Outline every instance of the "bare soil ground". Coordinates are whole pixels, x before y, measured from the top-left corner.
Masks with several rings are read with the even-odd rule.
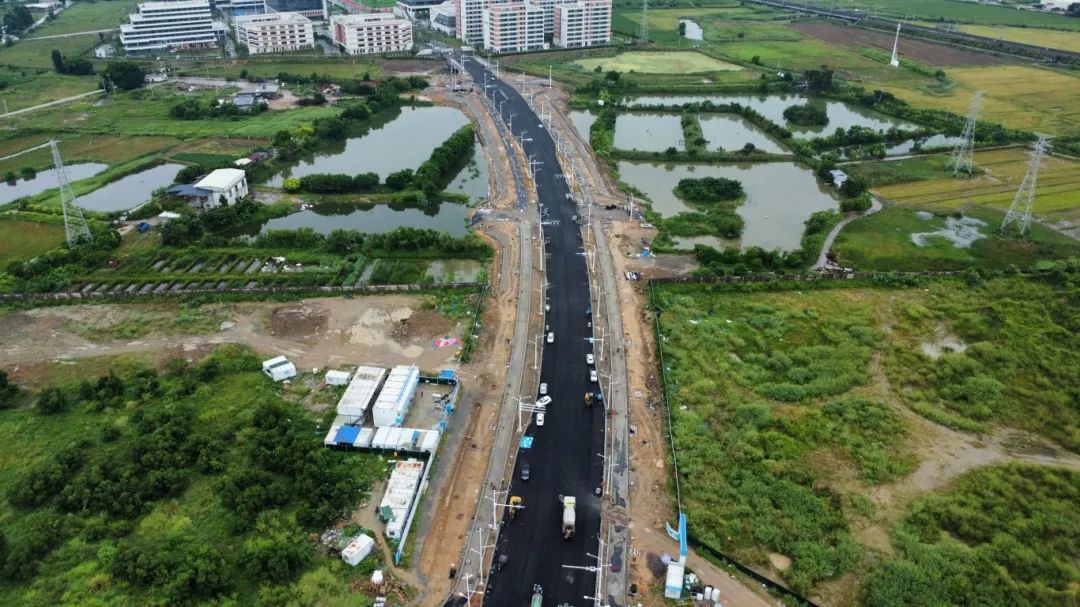
[[[81,359],[143,353],[152,361],[163,362],[176,357],[195,359],[221,343],[244,343],[267,355],[286,354],[300,368],[329,367],[370,363],[384,365],[415,364],[425,369],[457,368],[454,348],[434,348],[433,339],[462,330],[455,322],[419,308],[422,297],[393,295],[347,299],[335,298],[315,298],[287,304],[269,302],[207,305],[205,313],[225,320],[192,332],[169,324],[133,339],[108,339],[109,328],[137,320],[158,327],[150,307],[140,304],[79,305],[8,312],[0,315],[0,368],[6,368],[20,381],[48,371],[51,365]],[[394,323],[403,323],[407,330],[392,335]],[[87,327],[104,337],[93,339]],[[420,314],[415,325],[409,321],[414,314]],[[165,308],[159,314],[174,313]]]
[[[943,67],[1001,65],[1010,61],[990,54],[964,50],[917,40],[904,38],[901,32],[900,54],[901,58],[908,58],[930,66]],[[793,29],[830,43],[857,48],[872,48],[891,53],[894,41],[894,35],[886,33],[828,23],[809,22],[792,24]]]

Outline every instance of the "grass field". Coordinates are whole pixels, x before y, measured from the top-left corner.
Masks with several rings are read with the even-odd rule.
[[[9,83],[0,93],[0,98],[6,101],[8,110],[13,111],[96,90],[98,86],[98,78],[59,75],[52,71],[28,71],[23,68],[8,66],[0,66],[0,81]]]
[[[813,39],[804,39],[799,41],[767,40],[719,43],[713,47],[720,52],[744,61],[749,61],[755,56],[760,58],[762,65],[771,69],[779,68],[793,70],[816,69],[822,65],[841,70],[880,69],[880,64],[853,51],[824,43]]]
[[[975,153],[974,160],[983,173],[969,178],[954,178],[944,175],[938,178],[884,186],[876,189],[880,195],[900,205],[938,210],[951,210],[974,207],[1008,208],[1027,170],[1028,149],[1016,148]],[[1080,219],[1080,162],[1054,157],[1046,157],[1039,178],[1034,207],[1035,215],[1049,221]]]
[[[1020,566],[1011,548],[988,555],[993,565],[985,576],[934,576],[935,564],[918,559],[915,569],[934,578],[933,584],[904,585],[899,578],[867,580],[881,566],[894,567],[901,549],[911,557],[917,547],[894,536],[901,521],[926,525],[925,500],[953,494],[954,480],[962,471],[988,463],[950,454],[975,440],[975,436],[942,425],[989,432],[995,424],[1028,430],[1058,443],[1046,453],[1080,449],[1080,412],[1071,407],[1070,378],[1080,372],[1080,335],[1071,329],[1080,318],[1064,287],[1012,277],[969,286],[958,280],[932,281],[907,289],[865,288],[803,289],[741,293],[697,285],[664,286],[657,289],[664,364],[671,392],[669,404],[683,500],[692,537],[712,547],[766,567],[773,552],[792,558],[792,567],[781,574],[793,586],[824,605],[1012,605],[1018,582],[1040,580],[1047,586],[1030,586],[1029,605],[1054,604],[1052,596],[1080,581],[1080,570],[1066,544],[1048,550],[1056,562],[1070,562],[1059,578],[1046,568]],[[1004,505],[992,516],[956,505],[952,521],[922,535],[922,543],[958,541],[981,546],[970,534],[996,520],[1048,516],[1043,506]],[[1030,485],[1030,492],[1056,491],[1062,484],[1046,479]],[[927,349],[944,335],[955,336],[956,349]],[[890,602],[888,596],[907,592],[919,600]],[[1007,495],[998,484],[988,494]],[[1076,515],[1068,515],[1069,527],[1078,526]]]
[[[54,21],[42,25],[33,32],[31,38],[100,30],[107,29],[118,29],[121,22],[125,21],[127,14],[134,11],[139,0],[101,0],[92,2],[77,2],[59,13]]]
[[[593,70],[598,67],[605,71],[652,73],[664,74],[669,73],[689,73],[743,70],[740,66],[721,61],[696,52],[625,52],[609,58],[582,59],[575,62],[586,70]]]
[[[39,255],[60,245],[64,239],[64,227],[62,223],[49,223],[33,221],[13,220],[0,218],[0,267],[6,267],[9,262],[28,259]]]
[[[878,15],[902,18],[911,16],[928,21],[935,21],[941,18],[950,21],[969,23],[1006,25],[1061,29],[1080,31],[1078,20],[1059,15],[1019,10],[1009,7],[984,5],[976,2],[957,0],[854,0],[844,8],[860,7],[875,8]],[[805,0],[809,5],[833,6],[824,0]]]
[[[9,47],[0,46],[0,63],[14,66],[52,69],[51,50],[56,49],[66,56],[74,57],[92,49],[99,43],[99,37],[95,34],[87,34],[53,39],[30,39],[22,40]],[[106,1],[99,4],[107,4]]]
[[[956,28],[960,31],[976,35],[1013,42],[1076,52],[1080,52],[1080,33],[1021,27],[1000,27],[981,25],[963,25]]]
[[[1008,127],[1043,132],[1053,135],[1080,134],[1080,104],[1076,103],[1080,96],[1080,77],[1051,70],[1018,65],[988,67],[950,68],[947,75],[958,84],[948,96],[931,95],[915,85],[882,83],[873,85],[888,91],[916,106],[943,109],[965,115],[975,90],[985,91],[979,118],[998,122]]]
[[[360,59],[343,59],[338,61],[283,61],[279,60],[267,61],[252,60],[237,62],[230,62],[227,67],[219,63],[189,70],[192,76],[205,76],[208,68],[211,77],[221,77],[227,75],[238,79],[241,70],[246,69],[250,77],[274,78],[282,72],[307,76],[313,73],[324,74],[336,77],[361,79],[366,72],[373,79],[381,78],[383,72],[376,63]]]
[[[183,121],[172,118],[169,114],[169,108],[184,97],[158,91],[154,97],[146,91],[136,91],[91,101],[79,100],[63,106],[46,108],[21,117],[16,124],[21,128],[128,136],[135,135],[152,135],[182,137],[270,137],[279,130],[293,129],[318,117],[336,115],[338,110],[331,107],[308,107],[279,112],[269,112],[236,120],[222,119]],[[207,97],[215,97],[214,93],[208,93]],[[16,126],[8,123],[9,128]]]
[[[105,135],[89,135],[59,139],[59,146],[63,161],[68,164],[79,162],[100,162],[112,165],[118,165],[144,156],[148,154],[159,152],[179,143],[178,139],[167,137],[117,137]],[[10,170],[17,171],[23,166],[33,166],[40,169],[51,167],[52,159],[50,150],[46,148],[0,162],[0,174]],[[50,137],[43,135],[33,135],[0,141],[0,156],[16,152],[46,142]]]
[[[1080,256],[1080,241],[1035,223],[1028,238],[1021,239],[1000,236],[998,228],[1004,216],[1003,212],[990,209],[976,209],[966,212],[965,216],[979,219],[987,224],[977,228],[985,237],[975,241],[970,247],[958,247],[943,237],[929,237],[921,247],[912,240],[912,235],[937,232],[945,227],[949,215],[941,214],[928,218],[920,217],[915,209],[891,206],[875,214],[851,223],[843,229],[831,248],[842,265],[866,271],[961,270],[971,267],[999,268],[1013,265],[1023,268],[1035,266],[1042,260]]]

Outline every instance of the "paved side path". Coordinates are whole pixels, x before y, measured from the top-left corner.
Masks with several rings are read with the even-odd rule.
[[[624,333],[621,319],[615,273],[603,228],[600,222],[594,222],[592,226],[603,285],[605,318],[609,332],[608,341],[610,380],[606,396],[609,409],[609,424],[607,430],[610,442],[607,465],[611,466],[607,490],[610,500],[606,515],[607,535],[605,588],[608,606],[619,607],[626,604],[627,589],[627,557],[629,550],[629,496],[628,433],[628,375],[626,370]]]
[[[108,29],[103,29],[78,32],[45,36],[36,36],[31,38],[27,38],[27,40],[38,40],[62,38],[92,34],[110,32],[119,30],[117,28],[112,28]]]
[[[38,105],[9,112],[0,116],[4,118],[30,112],[40,109],[55,105],[67,103],[78,99],[103,93],[101,89],[57,100]]]
[[[872,197],[872,207],[864,212],[852,214],[846,217],[833,227],[827,236],[823,244],[816,262],[811,268],[813,270],[820,270],[826,267],[828,253],[841,230],[848,224],[857,219],[868,216],[881,210],[882,206],[881,202],[876,197]]]

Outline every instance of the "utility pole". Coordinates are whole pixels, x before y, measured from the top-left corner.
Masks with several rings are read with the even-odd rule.
[[[552,67],[549,63],[548,89],[549,87],[549,90],[552,86]]]

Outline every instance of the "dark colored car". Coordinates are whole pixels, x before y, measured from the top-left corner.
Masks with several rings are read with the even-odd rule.
[[[521,480],[526,481],[530,480],[530,475],[531,471],[530,466],[528,462],[523,462],[521,469]]]

